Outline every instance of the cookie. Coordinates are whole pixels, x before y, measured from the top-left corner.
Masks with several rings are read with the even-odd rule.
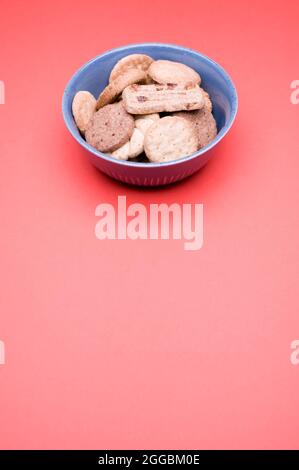
[[[167,116],[155,122],[148,130],[145,136],[144,145],[145,152],[148,158],[152,162],[168,162],[194,153],[197,149],[198,141],[195,129],[191,123],[181,117]]]
[[[110,73],[109,84],[121,75],[125,73],[131,69],[138,69],[142,71],[146,72],[153,61],[152,57],[142,54],[131,54],[119,60],[115,65]]]
[[[178,117],[183,118],[187,121],[192,124],[196,132],[197,137],[198,141],[198,150],[204,147],[210,142],[214,139],[217,134],[217,127],[216,122],[211,112],[205,107],[202,109],[197,111],[187,112],[182,112],[174,113],[174,116]]]
[[[128,112],[134,114],[147,114],[163,112],[170,112],[182,110],[190,110],[199,109],[204,106],[204,98],[201,89],[197,86],[190,88],[174,84],[162,85],[157,84],[149,85],[139,85],[135,84],[125,88],[122,94],[124,105]]]
[[[191,68],[184,64],[167,60],[157,60],[152,63],[149,68],[148,71],[149,76],[155,81],[162,84],[174,83],[184,85],[188,84],[191,85],[197,85],[201,83],[201,78],[199,74]]]
[[[152,113],[154,114],[143,115],[139,115],[135,116],[135,127],[141,131],[144,135],[152,124],[156,121],[160,119],[160,117],[158,113]]]
[[[107,152],[109,153],[114,151],[126,143],[131,138],[134,128],[134,117],[127,113],[122,102],[118,102],[110,105],[106,105],[94,114],[87,128],[85,136],[87,142],[101,152]]]
[[[78,91],[75,96],[72,103],[72,111],[76,124],[80,131],[84,134],[91,119],[95,111],[96,104],[96,100],[90,92],[86,91]]]
[[[147,74],[143,71],[138,69],[130,69],[124,73],[120,75],[107,86],[99,96],[96,107],[97,110],[106,105],[115,101],[125,88],[128,86],[136,83],[145,82],[147,78]]]

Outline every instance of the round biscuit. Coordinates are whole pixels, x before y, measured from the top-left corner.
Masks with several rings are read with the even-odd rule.
[[[194,70],[186,65],[181,63],[167,60],[157,60],[152,63],[147,71],[149,76],[155,81],[161,84],[176,84],[193,86],[201,84],[201,78],[199,74]]]
[[[86,140],[87,142],[98,150],[107,153],[113,152],[126,143],[131,138],[134,128],[134,120],[133,116],[127,113],[122,102],[118,102],[106,106],[97,111],[93,116],[89,124],[85,134]]]
[[[146,72],[153,60],[150,56],[142,54],[133,54],[126,56],[119,60],[114,66],[110,74],[109,83],[113,81],[118,77],[124,73],[131,69],[138,69],[142,71]]]
[[[207,107],[201,108],[203,109],[187,112],[184,111],[175,113],[174,112],[173,116],[179,117],[184,119],[193,125],[194,129],[195,129],[198,141],[198,150],[204,147],[214,139],[217,134],[217,125],[215,120],[212,114]]]
[[[145,136],[144,145],[145,152],[148,158],[152,162],[166,162],[190,155],[197,150],[197,138],[195,129],[188,121],[179,117],[167,116],[155,122],[152,125],[148,130]]]

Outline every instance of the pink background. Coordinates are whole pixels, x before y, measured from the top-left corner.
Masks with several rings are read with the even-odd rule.
[[[1,276],[0,337],[6,344],[6,364],[0,367],[0,448],[17,448],[158,448],[299,448],[299,367],[290,363],[290,342],[299,337],[298,215],[299,145],[298,133],[299,107],[290,104],[290,82],[299,78],[298,31],[298,1],[194,1],[104,2],[96,0],[31,1],[1,0],[1,38],[0,79],[6,84],[6,105],[0,106]],[[188,181],[164,189],[146,190],[121,185],[93,169],[65,128],[61,115],[61,98],[65,84],[76,69],[92,57],[112,47],[143,41],[171,42],[193,47],[220,62],[232,76],[239,91],[240,105],[237,121],[208,166]],[[128,203],[204,203],[204,247],[198,252],[184,252],[181,241],[100,241],[95,238],[95,207],[102,202],[115,203],[119,194],[127,196]]]

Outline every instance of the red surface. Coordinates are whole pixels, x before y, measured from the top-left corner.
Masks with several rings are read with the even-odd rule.
[[[181,1],[120,2],[74,1],[52,2],[1,0],[1,41],[0,78],[6,85],[6,104],[0,106],[1,198],[1,278],[0,339],[6,343],[6,364],[0,367],[0,448],[299,448],[299,367],[290,363],[290,343],[299,337],[298,292],[299,180],[298,135],[299,106],[290,104],[290,82],[298,78],[298,1]],[[240,104],[237,122],[223,142],[217,157],[201,172],[182,183],[165,189],[147,190],[124,186],[100,174],[89,164],[65,128],[61,115],[61,98],[65,84],[76,69],[92,57],[115,46],[144,41],[170,42],[186,45],[203,52],[222,64],[233,77],[239,93]],[[126,195],[128,202],[204,203],[204,247],[198,252],[184,252],[181,241],[98,241],[94,234],[96,206],[101,202],[116,203],[117,195]]]

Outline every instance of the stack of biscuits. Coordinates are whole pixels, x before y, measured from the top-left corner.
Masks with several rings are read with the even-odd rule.
[[[134,54],[125,57],[118,61],[111,71],[109,83],[97,99],[87,91],[79,91],[74,98],[72,108],[74,119],[79,130],[89,144],[101,152],[109,154],[116,159],[146,162],[166,162],[190,155],[208,144],[217,134],[216,122],[212,114],[212,103],[208,94],[201,86],[201,77],[195,70],[181,63],[165,60],[154,60],[149,56],[141,54]]]

